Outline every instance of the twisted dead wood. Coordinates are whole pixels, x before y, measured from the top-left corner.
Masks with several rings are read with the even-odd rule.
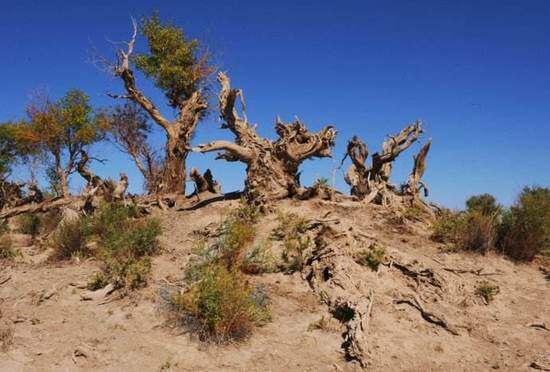
[[[383,143],[382,150],[373,154],[371,158],[371,166],[366,165],[369,153],[367,146],[355,135],[348,143],[346,155],[344,159],[349,156],[352,162],[345,176],[345,180],[351,187],[351,193],[357,198],[366,202],[374,202],[380,204],[387,205],[392,203],[393,196],[396,194],[394,185],[389,184],[393,163],[401,153],[410,147],[419,138],[423,131],[422,122],[418,121],[403,129],[399,134],[390,137]]]
[[[298,195],[303,191],[300,184],[298,168],[305,159],[320,157],[330,157],[336,134],[336,130],[331,126],[327,126],[318,132],[309,132],[304,124],[297,119],[291,123],[285,124],[278,117],[274,127],[279,138],[273,142],[258,135],[254,126],[249,124],[245,114],[239,115],[236,108],[237,99],[241,101],[244,110],[244,103],[243,94],[241,90],[231,88],[229,77],[223,73],[218,73],[218,80],[222,88],[219,95],[219,101],[220,115],[224,122],[222,128],[229,129],[235,136],[235,142],[223,141],[215,141],[197,146],[193,150],[201,153],[219,151],[217,159],[223,159],[227,161],[239,161],[247,164],[247,175],[245,183],[245,195],[248,200],[261,204],[265,202]]]

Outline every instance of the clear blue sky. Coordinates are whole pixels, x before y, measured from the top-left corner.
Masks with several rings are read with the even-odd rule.
[[[106,56],[113,56],[109,40],[127,40],[130,30],[129,17],[150,14],[154,9],[184,28],[188,35],[202,39],[214,54],[220,68],[229,72],[234,86],[244,88],[249,119],[258,124],[261,134],[272,137],[275,114],[289,121],[296,114],[314,130],[328,123],[336,125],[339,131],[334,159],[308,161],[303,166],[303,184],[310,184],[316,177],[330,177],[331,169],[342,157],[347,139],[356,134],[362,137],[372,151],[378,149],[385,135],[397,132],[410,121],[422,119],[433,142],[425,177],[432,191],[432,199],[452,207],[459,207],[470,194],[491,192],[508,205],[522,186],[527,184],[550,185],[550,2],[545,0],[441,1],[157,1],[126,0],[64,1],[2,0],[0,15],[0,122],[21,117],[29,95],[35,88],[45,88],[55,98],[74,86],[84,89],[97,107],[113,103],[104,92],[123,92],[120,82],[100,71],[89,62],[89,52],[94,46]],[[244,172],[243,165],[213,160],[213,156],[193,154],[188,166],[210,167],[227,192],[242,187]],[[105,176],[116,176],[120,170],[129,173],[134,191],[140,190],[141,181],[132,164],[108,145],[94,147],[96,156],[110,158],[108,164],[96,166],[96,171]],[[214,113],[199,128],[194,143],[227,137]],[[412,165],[412,153],[418,150],[418,145],[398,159],[393,179],[397,183],[405,179]],[[139,78],[138,84],[160,104],[163,96]],[[348,191],[340,172],[336,186]],[[146,47],[141,39],[138,48]]]

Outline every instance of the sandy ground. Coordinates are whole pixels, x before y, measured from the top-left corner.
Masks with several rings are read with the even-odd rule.
[[[154,258],[152,277],[149,286],[122,299],[82,301],[80,296],[86,290],[78,288],[99,266],[92,260],[53,265],[45,262],[48,253],[35,249],[27,236],[13,236],[23,255],[14,263],[0,262],[0,326],[14,330],[12,342],[5,351],[0,351],[0,371],[169,371],[359,371],[359,365],[344,360],[341,344],[342,326],[334,319],[325,330],[308,330],[309,325],[322,317],[331,318],[327,310],[300,275],[266,274],[251,279],[264,284],[271,299],[273,320],[257,330],[244,342],[222,346],[203,344],[183,329],[169,326],[158,295],[159,288],[181,276],[196,238],[192,231],[220,222],[235,202],[219,202],[194,211],[155,211],[164,228],[162,237],[163,253]],[[517,265],[497,255],[479,255],[447,252],[428,239],[428,232],[421,223],[402,225],[394,223],[390,214],[374,207],[367,209],[351,205],[333,205],[321,202],[285,202],[279,209],[317,218],[329,215],[343,231],[354,231],[387,248],[388,262],[375,274],[365,266],[363,280],[375,293],[369,328],[370,370],[377,371],[536,371],[529,365],[550,366],[550,331],[532,325],[545,323],[550,330],[550,283],[536,265]],[[398,300],[415,295],[429,311],[443,318],[458,335],[425,320],[418,309]],[[489,305],[475,294],[476,285],[484,279],[498,286],[501,291]],[[432,279],[410,277],[397,268],[400,263],[419,271],[427,269],[435,274]],[[267,236],[276,225],[275,214],[269,214],[259,224],[259,239]],[[361,249],[359,244],[349,250]]]

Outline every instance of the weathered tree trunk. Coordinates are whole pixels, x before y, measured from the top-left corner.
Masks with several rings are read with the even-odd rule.
[[[414,155],[414,164],[413,169],[406,184],[404,185],[403,189],[403,193],[411,197],[411,199],[416,200],[420,199],[420,192],[423,188],[425,198],[429,195],[429,190],[426,184],[422,179],[425,172],[426,166],[426,161],[427,155],[431,146],[431,140],[422,147],[418,154]]]
[[[205,173],[201,175],[199,170],[193,167],[190,172],[190,176],[191,180],[195,183],[195,194],[199,194],[204,192],[208,192],[216,194],[221,194],[221,188],[218,182],[214,180],[213,176],[209,168],[204,172]]]
[[[421,122],[417,122],[406,127],[398,134],[394,136],[390,136],[383,144],[381,152],[374,153],[372,156],[372,162],[370,167],[365,164],[368,157],[368,151],[367,147],[358,137],[354,136],[348,143],[346,157],[349,156],[352,161],[344,180],[351,186],[351,193],[357,198],[366,202],[374,202],[378,204],[387,205],[392,204],[396,191],[395,186],[390,183],[390,179],[393,162],[399,155],[413,144],[423,132]]]
[[[247,175],[245,183],[245,195],[248,200],[258,204],[299,194],[303,190],[300,185],[298,169],[301,163],[308,158],[321,157],[330,157],[336,134],[336,130],[331,126],[327,126],[319,132],[309,132],[297,118],[293,123],[285,124],[277,117],[275,127],[279,138],[275,141],[270,141],[259,136],[253,126],[249,124],[244,113],[242,118],[237,112],[235,105],[238,97],[243,102],[242,91],[230,88],[230,79],[223,73],[218,73],[218,80],[222,87],[219,97],[220,115],[224,122],[221,128],[226,128],[232,131],[236,138],[234,143],[226,141],[215,141],[208,144],[200,145],[193,150],[200,152],[223,151],[216,158],[231,161],[240,161],[247,164]]]
[[[187,99],[182,101],[176,108],[178,112],[176,119],[170,121],[164,117],[154,103],[137,88],[134,73],[130,67],[130,61],[133,51],[137,34],[137,27],[134,21],[132,39],[127,43],[128,47],[127,51],[118,50],[118,61],[114,73],[122,79],[127,95],[110,95],[111,97],[128,99],[134,101],[142,107],[156,124],[163,128],[167,137],[166,154],[156,187],[151,187],[158,192],[167,193],[185,193],[186,168],[185,164],[189,151],[191,138],[194,133],[198,123],[206,111],[208,106],[205,98],[200,90],[193,92]]]

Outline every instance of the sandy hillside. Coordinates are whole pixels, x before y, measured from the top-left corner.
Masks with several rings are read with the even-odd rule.
[[[81,300],[87,289],[80,288],[99,266],[93,260],[55,264],[46,263],[47,253],[32,246],[29,236],[13,236],[23,255],[14,263],[2,262],[0,274],[0,325],[15,331],[6,351],[0,351],[0,371],[74,371],[83,370],[106,371],[187,371],[210,370],[237,371],[345,371],[362,370],[357,362],[345,360],[342,346],[343,326],[334,319],[300,273],[290,275],[279,273],[250,277],[255,281],[264,285],[270,298],[273,318],[271,322],[257,329],[249,339],[241,343],[220,346],[204,344],[181,328],[169,323],[158,294],[164,287],[181,278],[184,267],[191,257],[198,230],[214,229],[237,201],[226,201],[208,205],[194,211],[153,211],[164,226],[162,238],[163,253],[154,259],[152,279],[147,287],[121,299],[115,293],[106,299]],[[427,228],[420,222],[399,222],[390,213],[376,207],[360,207],[356,204],[335,205],[325,202],[287,202],[279,206],[280,210],[326,221],[337,233],[358,239],[340,247],[345,254],[352,255],[371,241],[386,248],[386,259],[377,272],[363,266],[354,267],[353,272],[372,298],[368,328],[368,369],[375,371],[527,371],[550,366],[550,282],[536,264],[517,265],[497,255],[484,256],[449,252],[429,240]],[[482,280],[498,286],[500,291],[488,305],[474,292]],[[266,239],[277,225],[276,212],[262,217],[257,240]],[[324,329],[311,329],[310,325],[322,317],[330,319]],[[334,245],[339,246],[341,240],[335,239]]]

